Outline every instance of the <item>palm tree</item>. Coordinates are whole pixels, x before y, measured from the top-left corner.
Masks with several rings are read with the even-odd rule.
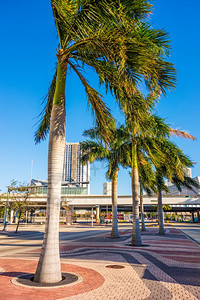
[[[168,193],[168,189],[165,183],[165,178],[172,180],[172,178],[176,178],[177,181],[185,182],[184,171],[186,166],[192,166],[192,163],[186,155],[174,144],[169,140],[170,136],[174,135],[185,138],[195,140],[195,137],[183,131],[173,129],[168,125],[159,117],[151,114],[147,120],[147,124],[149,124],[148,132],[149,134],[138,140],[138,150],[145,152],[146,156],[148,157],[147,161],[153,165],[156,170],[155,175],[151,175],[152,181],[148,182],[150,180],[144,177],[145,186],[149,192],[153,191],[158,193],[158,210],[159,230],[159,234],[165,234],[163,218],[162,199],[162,190]],[[191,185],[196,184],[190,181]],[[151,168],[149,165],[149,171]]]
[[[163,176],[158,172],[156,172],[156,178],[158,193],[158,198],[157,202],[158,204],[157,208],[158,214],[159,234],[162,235],[164,235],[165,234],[164,223],[163,209],[162,200],[162,191],[164,191],[168,193],[168,189],[165,183]]]
[[[139,146],[139,144],[137,148],[138,166],[139,177],[140,195],[140,203],[141,223],[141,230],[144,231],[146,230],[144,218],[144,214],[143,195],[143,190],[145,190],[148,196],[152,196],[152,192],[156,192],[156,186],[155,173],[151,162],[147,156],[146,153],[142,152]]]
[[[149,129],[151,122],[151,111],[153,103],[155,98],[155,94],[151,94],[145,98],[138,90],[132,99],[123,103],[123,108],[126,116],[126,120],[127,128],[129,132],[130,136],[130,140],[129,144],[130,150],[130,160],[129,164],[131,167],[131,178],[132,192],[133,214],[133,220],[132,243],[131,241],[132,246],[141,246],[142,244],[139,222],[139,193],[138,195],[139,187],[139,181],[138,158],[138,153],[139,142],[144,139],[145,136],[149,134]]]
[[[117,129],[114,129],[111,131],[112,139],[109,139],[109,142],[107,143],[103,140],[104,136],[98,129],[92,129],[84,132],[84,135],[90,137],[90,140],[88,140],[81,142],[81,147],[83,155],[82,156],[82,162],[86,164],[89,160],[90,164],[96,160],[98,161],[106,160],[108,163],[108,170],[106,174],[108,179],[112,179],[112,225],[111,238],[119,238],[118,226],[117,219],[117,185],[118,173],[120,164],[123,165],[128,164],[126,163],[128,151],[127,147],[126,142],[128,135],[123,126],[122,126]]]
[[[159,230],[159,234],[165,234],[164,225],[163,211],[162,200],[162,191],[168,192],[168,188],[165,184],[165,178],[167,178],[171,181],[176,177],[176,182],[182,184],[182,185],[189,184],[185,175],[184,174],[186,167],[192,166],[192,162],[182,151],[182,150],[169,140],[170,136],[173,135],[190,139],[195,140],[195,137],[189,134],[184,131],[176,130],[172,128],[164,122],[165,121],[157,116],[151,116],[153,128],[151,135],[145,138],[143,142],[143,148],[148,154],[150,160],[156,170],[155,175],[156,185],[158,196],[158,212]],[[190,189],[192,186],[196,186],[196,182],[192,180],[190,182]],[[155,192],[155,181],[152,187],[148,187]]]
[[[57,64],[55,73],[48,93],[46,105],[41,123],[36,133],[35,137],[36,143],[44,139],[49,132],[48,176],[47,209],[47,215],[44,239],[40,257],[34,280],[41,283],[48,283],[59,282],[61,278],[59,247],[59,218],[61,191],[61,186],[65,141],[65,129],[66,123],[65,100],[65,85],[67,72],[70,68],[75,72],[85,88],[89,103],[96,115],[97,126],[104,129],[106,133],[112,121],[112,117],[100,94],[90,86],[81,71],[85,65],[92,67],[98,73],[101,71],[107,73],[109,64],[114,63],[123,66],[123,41],[116,30],[117,26],[113,22],[114,17],[110,16],[108,12],[110,7],[107,3],[103,3],[102,10],[99,2],[98,6],[94,1],[75,1],[51,0],[51,3],[59,40],[59,49],[57,53]]]
[[[155,97],[154,93],[147,97],[143,97],[142,93],[138,93],[137,105],[133,100],[134,110],[132,107],[130,101],[125,107],[127,126],[130,132],[131,136],[130,146],[132,175],[133,217],[133,224],[132,245],[137,246],[142,245],[139,227],[139,196],[138,198],[139,181],[141,182],[140,186],[141,202],[142,202],[142,188],[144,188],[150,193],[153,191],[158,191],[158,207],[159,215],[160,233],[163,232],[162,223],[163,225],[163,215],[160,213],[162,205],[162,195],[160,190],[164,189],[167,190],[164,184],[164,180],[163,176],[160,176],[161,170],[165,167],[164,158],[169,160],[166,164],[168,167],[168,171],[164,173],[166,177],[169,178],[170,170],[176,172],[180,179],[184,168],[183,167],[192,165],[191,161],[183,154],[181,150],[167,139],[171,134],[182,136],[186,138],[195,139],[194,137],[182,131],[172,129],[159,117],[151,114],[153,107]],[[143,220],[143,202],[141,204],[141,216]],[[152,164],[156,169],[156,175],[153,174]],[[171,156],[167,152],[171,146]],[[160,144],[166,142],[165,148]],[[144,222],[142,219],[142,227],[144,230]]]
[[[185,175],[185,171],[186,167],[191,167],[194,165],[189,158],[183,153],[181,149],[165,137],[156,140],[156,149],[152,150],[153,155],[151,155],[152,161],[156,169],[156,182],[158,193],[158,212],[159,230],[159,234],[165,234],[163,213],[162,200],[162,191],[168,192],[168,188],[165,184],[165,178],[169,179],[173,183],[179,188],[180,190],[182,186],[188,186],[191,190],[193,186],[197,187],[198,185],[194,180],[190,179]],[[193,139],[195,138],[187,133],[187,138]],[[152,157],[156,155],[156,159]],[[183,135],[183,131],[181,134]]]
[[[165,58],[169,51],[169,46],[166,33],[160,30],[154,30],[144,22],[151,11],[151,6],[147,0],[140,0],[130,1],[122,0],[114,2],[107,1],[69,0],[51,0],[51,3],[59,40],[59,48],[57,54],[57,61],[56,70],[48,93],[46,105],[41,123],[35,135],[36,142],[42,141],[49,134],[48,177],[47,208],[47,216],[44,239],[40,257],[34,280],[41,283],[53,283],[61,280],[61,275],[59,249],[59,217],[63,160],[64,155],[66,123],[65,100],[65,86],[66,78],[69,68],[75,72],[85,88],[88,100],[95,114],[98,127],[108,132],[112,119],[109,110],[103,101],[101,95],[89,85],[82,72],[85,66],[91,67],[97,74],[101,83],[105,84],[115,95],[118,101],[122,93],[129,94],[131,90],[135,90],[135,86],[140,77],[144,79],[149,89],[161,89],[164,93],[167,88],[174,86],[175,72],[173,65],[167,62]]]

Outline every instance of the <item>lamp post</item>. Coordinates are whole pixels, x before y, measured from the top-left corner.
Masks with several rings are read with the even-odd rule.
[[[68,198],[64,198],[64,201],[67,203],[62,206],[65,208],[66,212],[66,225],[71,225],[72,223],[72,206],[71,209],[69,205],[71,201],[72,203],[72,199]]]
[[[9,187],[8,186],[7,195],[7,199],[5,208],[4,213],[4,219],[3,224],[4,222],[4,226],[3,230],[5,231],[6,230],[7,222],[7,209],[9,201],[10,191]]]

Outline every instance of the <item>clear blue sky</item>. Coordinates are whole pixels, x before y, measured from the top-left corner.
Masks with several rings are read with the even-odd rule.
[[[40,179],[47,179],[47,163],[48,145],[47,140],[38,145],[34,145],[34,134],[36,127],[37,117],[42,110],[41,102],[48,89],[49,83],[51,81],[56,60],[57,38],[49,0],[19,0],[21,1],[12,0],[8,1],[1,1],[0,10],[1,43],[0,52],[0,102],[1,106],[0,115],[0,188],[3,192],[13,178],[19,181],[30,181],[31,160],[33,160],[33,178]],[[187,141],[179,138],[174,139],[181,148],[197,163],[193,170],[193,176],[200,175],[200,134],[199,125],[200,103],[199,99],[200,91],[200,79],[199,72],[200,68],[199,51],[200,46],[199,33],[199,18],[200,4],[199,0],[193,0],[189,2],[185,0],[154,0],[154,13],[151,17],[153,27],[163,28],[169,32],[172,43],[172,53],[170,59],[175,65],[178,71],[178,81],[176,91],[168,93],[167,97],[162,98],[157,108],[157,112],[176,128],[186,130],[197,138],[197,142]],[[91,127],[93,123],[91,111],[87,109],[86,97],[79,81],[73,74],[68,74],[66,90],[67,108],[67,141],[75,142],[82,140],[82,132]],[[102,185],[105,180],[106,165],[96,164],[91,166],[91,193],[102,194]],[[127,171],[121,170],[119,176],[119,194],[130,194],[130,181]],[[112,97],[108,95],[106,100],[116,118],[122,120],[120,113]],[[90,83],[98,89],[98,84],[92,72],[88,76]]]

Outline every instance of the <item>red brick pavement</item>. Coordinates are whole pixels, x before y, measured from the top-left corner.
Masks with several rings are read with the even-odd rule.
[[[189,263],[196,263],[200,264],[200,257],[183,256],[179,256],[175,255],[176,256],[168,255],[170,256],[165,256],[163,257],[168,258],[174,261],[184,262]]]
[[[5,259],[0,259],[0,266],[4,269],[4,273],[0,274],[0,300],[22,300],[26,299],[31,300],[42,300],[44,299],[53,300],[80,294],[93,290],[101,286],[104,282],[104,277],[97,272],[91,269],[85,268],[70,264],[63,264],[63,262],[61,266],[63,272],[70,272],[78,274],[83,277],[83,281],[74,285],[64,287],[47,289],[47,288],[44,289],[28,288],[14,285],[11,281],[12,278],[24,273],[34,273],[37,265],[37,261],[33,260],[11,259],[7,259],[3,258]]]

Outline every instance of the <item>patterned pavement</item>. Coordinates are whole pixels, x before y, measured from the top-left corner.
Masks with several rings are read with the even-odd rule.
[[[40,250],[39,248],[16,254],[14,258],[4,258],[0,259],[0,277],[0,299],[11,300],[36,299],[50,299],[54,300],[58,299],[77,300],[108,300],[112,299],[123,300],[141,299],[156,300],[200,299],[200,246],[188,238],[178,230],[171,228],[167,229],[165,236],[158,236],[158,228],[148,228],[146,232],[142,233],[143,247],[130,247],[131,235],[131,230],[124,230],[120,232],[120,239],[110,239],[108,234],[100,235],[82,239],[73,242],[71,241],[61,245],[60,249],[62,261],[62,270],[66,272],[70,272],[78,274],[82,276],[82,281],[72,286],[62,287],[55,289],[39,289],[27,288],[13,285],[10,280],[17,275],[24,273],[34,273],[37,264],[37,260]],[[120,269],[108,268],[109,265],[119,265],[124,267]]]

